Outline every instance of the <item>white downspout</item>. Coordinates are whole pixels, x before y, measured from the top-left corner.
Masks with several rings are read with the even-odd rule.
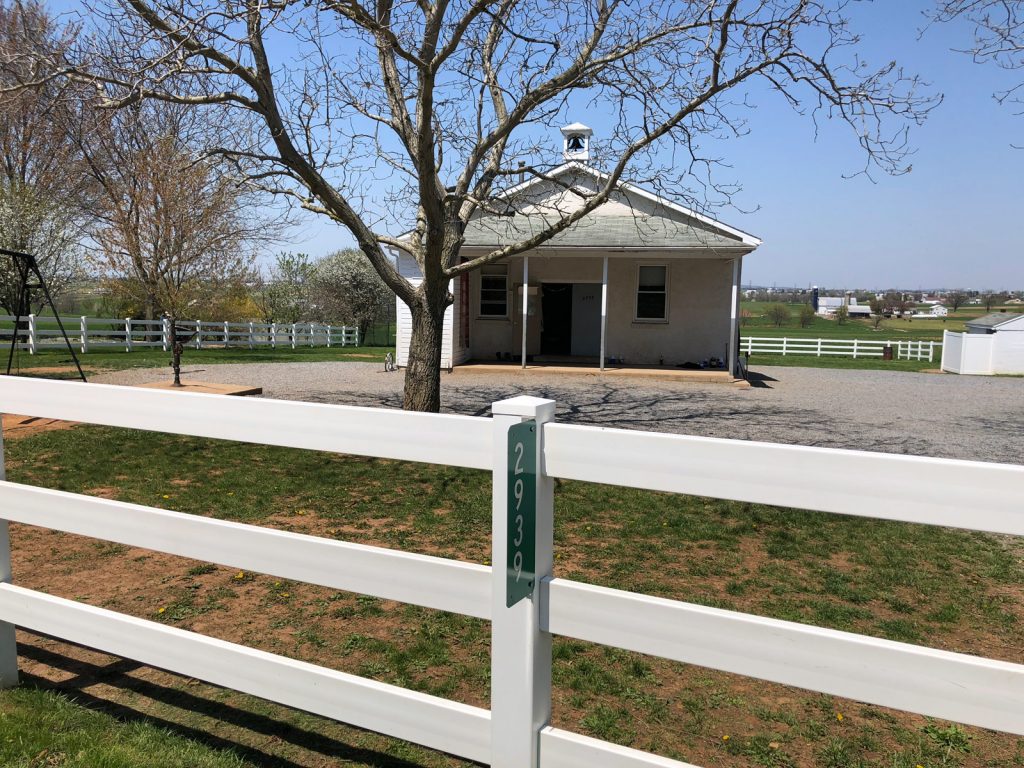
[[[601,307],[601,324],[600,347],[599,367],[602,372],[605,368],[606,345],[607,307],[608,279],[608,258],[607,255],[603,257],[602,278]]]
[[[529,259],[528,255],[524,255],[523,262],[522,306],[521,310],[522,330],[521,367],[526,369],[527,347],[527,328],[528,306],[528,284],[529,274],[528,265]]]

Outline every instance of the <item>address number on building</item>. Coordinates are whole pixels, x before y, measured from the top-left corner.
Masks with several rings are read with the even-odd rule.
[[[537,427],[535,422],[527,421],[510,427],[508,436],[507,546],[506,569],[506,606],[511,607],[533,593],[536,577],[536,502],[537,488],[536,465]]]

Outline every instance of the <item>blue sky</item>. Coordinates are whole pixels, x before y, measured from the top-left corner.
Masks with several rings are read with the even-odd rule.
[[[858,54],[876,67],[895,59],[909,72],[920,74],[946,101],[910,136],[915,149],[912,172],[905,175],[843,178],[863,167],[863,156],[847,125],[824,123],[816,136],[811,119],[797,115],[776,95],[755,91],[749,95],[758,108],[749,115],[749,135],[710,147],[732,167],[721,169],[717,179],[742,185],[734,206],[715,213],[724,221],[761,237],[765,244],[744,261],[744,283],[770,285],[921,288],[950,287],[1024,289],[1024,251],[1014,227],[1024,210],[1024,153],[1010,144],[1024,145],[1024,115],[1015,115],[1013,106],[998,106],[991,94],[1015,82],[1014,74],[971,62],[971,58],[950,49],[969,45],[972,29],[963,22],[933,27],[920,37],[927,0],[880,0],[849,5],[854,28],[864,36]],[[283,247],[317,256],[354,243],[349,233],[323,218],[305,214]],[[582,110],[570,118],[597,126],[603,120]],[[74,8],[75,0],[50,0],[55,11]]]
[[[919,39],[926,3],[883,0],[876,3],[853,3],[851,11],[864,40],[858,53],[878,67],[893,58],[930,82],[946,99],[911,136],[915,149],[912,172],[905,175],[843,178],[863,167],[862,153],[845,124],[825,124],[816,139],[812,121],[794,113],[776,96],[753,94],[758,107],[750,117],[750,135],[722,142],[715,150],[733,167],[722,169],[719,179],[739,182],[744,190],[735,198],[736,208],[719,211],[720,219],[763,238],[765,244],[745,260],[744,281],[768,285],[931,288],[936,286],[1024,290],[1024,249],[1014,227],[1024,213],[1024,152],[1010,146],[1024,144],[1024,116],[1015,116],[1012,106],[999,106],[990,94],[1014,81],[1011,74],[974,62],[950,49],[967,45],[973,30],[963,23],[932,27]],[[313,221],[288,247],[318,255],[352,242],[348,235],[331,224]],[[572,118],[594,125],[601,123],[600,116],[581,113]]]

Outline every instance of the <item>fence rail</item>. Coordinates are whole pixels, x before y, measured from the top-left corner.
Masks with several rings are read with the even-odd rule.
[[[489,470],[493,489],[492,563],[505,563],[507,537],[508,431],[527,418],[537,422],[537,586],[530,598],[507,608],[504,569],[308,536],[3,481],[0,461],[0,636],[0,684],[15,684],[17,675],[14,624],[501,768],[592,766],[596,768],[686,768],[686,764],[549,727],[552,633],[1024,736],[1024,665],[944,651],[554,578],[552,570],[553,480],[562,478],[679,493],[689,493],[836,513],[1024,535],[1024,467],[553,424],[554,403],[529,397],[495,402],[492,419],[241,398],[0,377],[0,411],[257,443],[447,464]],[[492,625],[492,697],[489,711],[330,670],[12,585],[6,521],[22,522],[235,567],[487,619]]]
[[[288,324],[185,320],[178,320],[176,326],[194,335],[188,346],[198,349],[209,347],[256,349],[260,347],[287,348],[326,346],[359,346],[359,328],[306,322]],[[158,347],[167,352],[170,346],[170,325],[168,320],[145,320],[130,318],[102,318],[82,316],[78,318],[62,318],[69,340],[84,353],[97,349],[122,349],[127,352],[140,348]],[[17,332],[18,348],[33,354],[43,349],[63,344],[62,334],[55,317],[29,315],[22,318],[22,326]],[[0,344],[10,344],[15,333],[13,316],[0,316]]]
[[[922,340],[888,340],[830,339],[799,337],[742,337],[740,343],[740,352],[750,354],[760,353],[790,355],[833,356],[859,358],[883,358],[886,346],[892,346],[896,359],[933,361],[942,346],[941,342]]]

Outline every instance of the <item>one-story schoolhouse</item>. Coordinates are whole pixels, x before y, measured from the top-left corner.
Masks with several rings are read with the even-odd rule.
[[[702,367],[737,372],[739,291],[743,258],[761,244],[760,239],[634,185],[623,183],[609,201],[537,248],[460,276],[450,286],[455,300],[444,319],[442,366],[448,368],[472,361],[590,365],[603,370],[608,366]],[[591,129],[578,123],[563,128],[565,162],[541,178],[523,182],[502,194],[506,209],[481,213],[468,223],[461,255],[468,260],[523,240],[577,208],[585,196],[598,190],[608,177],[588,164]],[[406,365],[412,321],[408,308],[398,300],[397,363]],[[411,255],[401,252],[397,255],[399,271],[414,283],[421,276]]]

